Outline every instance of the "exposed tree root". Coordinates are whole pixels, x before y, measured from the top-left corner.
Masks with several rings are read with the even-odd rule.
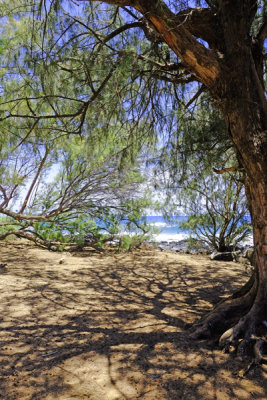
[[[267,363],[267,335],[266,338],[256,338],[257,341],[256,342],[254,346],[255,359],[256,363],[264,362]]]
[[[239,319],[249,311],[253,304],[257,292],[258,280],[254,272],[252,276],[245,286],[244,286],[230,297],[216,305],[214,309],[206,316],[191,328],[193,331],[191,335],[193,338],[200,339],[207,339],[217,335],[218,336],[226,330],[236,324]]]
[[[267,336],[267,330],[265,325],[266,321],[261,318],[262,313],[256,313],[253,306],[252,309],[231,328],[222,334],[219,340],[219,345],[227,351],[229,351],[231,345],[235,349],[237,353],[242,359],[248,356],[253,356],[256,364],[266,360],[267,358],[264,353],[267,352],[265,348],[267,344],[266,338]]]
[[[252,370],[263,362],[267,364],[267,336],[265,339],[253,336],[252,339],[255,339],[256,341],[253,347],[254,353],[254,357],[243,372],[242,374],[243,376],[250,372]]]
[[[205,318],[195,325],[192,329],[191,337],[197,339],[215,339],[219,341],[219,345],[227,352],[236,352],[239,357],[243,359],[248,357],[253,360],[249,366],[247,372],[253,367],[263,362],[267,362],[267,308],[266,299],[259,300],[258,291],[258,281],[257,274],[255,273],[243,288],[226,300],[218,304]]]

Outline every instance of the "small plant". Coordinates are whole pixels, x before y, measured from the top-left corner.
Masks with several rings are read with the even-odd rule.
[[[143,235],[132,235],[134,236],[128,235],[124,235],[120,237],[119,248],[122,251],[130,251],[135,248],[139,248],[146,239],[147,241],[148,237],[149,236]]]

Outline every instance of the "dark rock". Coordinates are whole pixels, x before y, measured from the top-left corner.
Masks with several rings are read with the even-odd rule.
[[[211,252],[212,251],[210,247],[204,242],[200,241],[196,241],[193,245],[186,239],[179,241],[170,241],[172,242],[163,241],[157,244],[157,247],[162,251],[166,251],[181,252],[191,254],[200,254],[198,253],[206,254]]]
[[[90,245],[91,243],[95,243],[96,239],[94,234],[91,232],[87,232],[84,236],[83,241],[84,239],[84,244],[86,245]]]
[[[241,263],[250,265],[255,266],[255,255],[254,248],[252,247],[245,247],[239,252],[238,252],[236,257],[235,258],[236,261]]]
[[[182,240],[178,242],[171,242],[170,245],[171,251],[179,252],[183,251],[183,252],[188,250],[188,248],[189,244],[187,240]]]
[[[225,261],[233,261],[234,259],[233,252],[222,252],[215,251],[210,255],[210,259],[212,260]]]
[[[148,246],[151,245],[156,246],[162,251],[166,251],[181,252],[191,254],[208,254],[212,253],[210,257],[213,260],[232,261],[243,262],[239,260],[247,259],[247,263],[253,263],[254,255],[254,249],[249,246],[236,245],[230,247],[231,251],[223,252],[214,251],[205,241],[197,240],[193,243],[186,239],[179,241],[164,241],[157,243],[153,242],[147,242]]]

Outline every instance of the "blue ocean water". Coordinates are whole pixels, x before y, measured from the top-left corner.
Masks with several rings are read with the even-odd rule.
[[[174,241],[179,241],[185,239],[189,237],[189,232],[180,228],[180,223],[187,220],[187,216],[173,216],[166,219],[162,216],[147,216],[146,219],[147,223],[159,231],[153,235],[153,240],[158,242],[167,241],[169,242]]]
[[[176,242],[189,238],[190,234],[189,230],[181,229],[179,224],[182,222],[187,221],[188,216],[172,216],[167,219],[162,216],[147,216],[146,219],[147,223],[158,230],[160,231],[152,236],[154,241],[159,242],[167,241],[168,242]],[[244,244],[252,245],[253,241],[252,233],[243,241],[243,245]],[[250,223],[251,221],[249,216],[246,217],[247,223]]]

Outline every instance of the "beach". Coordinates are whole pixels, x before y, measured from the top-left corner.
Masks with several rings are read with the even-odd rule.
[[[0,310],[0,340],[1,344],[0,363],[0,399],[7,400],[171,400],[213,399],[224,400],[241,399],[267,399],[267,365],[257,366],[246,373],[246,364],[233,355],[223,353],[216,345],[201,341],[191,341],[187,330],[189,325],[197,321],[211,309],[213,305],[241,287],[249,279],[249,271],[240,263],[215,261],[203,254],[195,255],[171,252],[145,247],[128,253],[124,252],[118,253],[113,248],[101,253],[88,248],[80,252],[52,252],[21,241],[1,242],[0,253]]]

